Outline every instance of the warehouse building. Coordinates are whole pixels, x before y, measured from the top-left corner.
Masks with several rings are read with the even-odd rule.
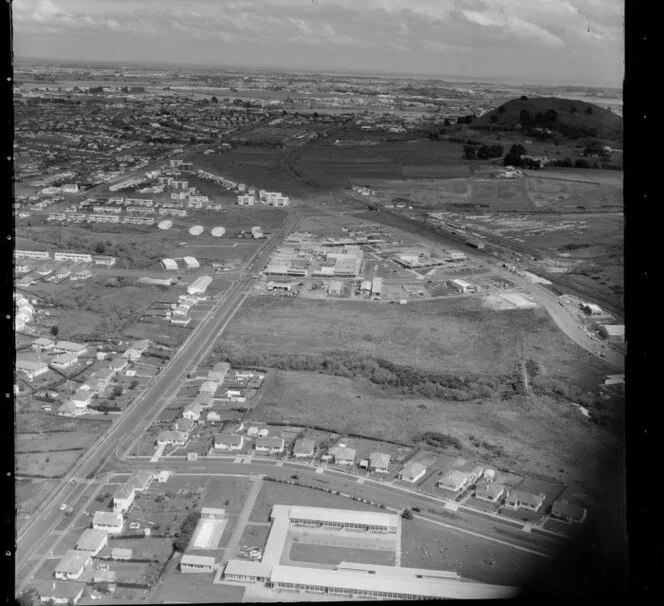
[[[191,256],[184,256],[183,260],[188,270],[189,269],[195,269],[200,268],[200,264],[196,258]]]
[[[187,293],[191,295],[203,295],[213,280],[212,276],[198,276],[194,282],[187,287]]]
[[[474,286],[470,283],[464,280],[458,279],[455,279],[448,281],[448,285],[455,290],[463,294],[464,294],[470,291],[474,291]]]
[[[160,261],[161,264],[164,270],[175,271],[179,268],[175,260],[170,258],[165,258]]]

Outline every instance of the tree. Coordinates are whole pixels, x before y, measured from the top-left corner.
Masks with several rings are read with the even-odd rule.
[[[586,169],[590,168],[590,164],[588,161],[581,159],[577,159],[574,163],[574,167],[577,168]]]
[[[412,520],[413,518],[413,514],[411,510],[406,508],[407,509],[404,509],[401,515],[402,518],[408,520]]]
[[[497,123],[498,119],[498,117],[494,114],[495,115],[491,115],[490,120],[493,124]]]
[[[450,120],[447,118],[445,118],[444,121],[444,126],[447,127],[451,125]]]
[[[218,100],[216,96],[214,96],[211,98],[211,102],[214,103],[218,103]]]
[[[509,150],[509,154],[512,154],[518,156],[526,155],[527,154],[527,150],[526,149],[523,145],[519,144],[513,144]]]
[[[524,109],[520,111],[519,118],[519,122],[522,123],[526,123],[530,122],[530,113],[528,110]]]
[[[466,160],[475,160],[477,157],[475,147],[468,145],[464,145],[463,152],[463,159]]]
[[[138,386],[139,382],[137,379],[133,379],[130,384],[130,389],[133,390]]]
[[[524,101],[528,101],[528,97],[524,95],[523,94],[520,98],[520,100]]]
[[[585,113],[590,115],[591,113],[592,115],[593,111],[592,107],[588,106],[585,110]]]
[[[118,397],[122,395],[123,391],[122,387],[120,386],[114,386],[113,391],[112,389],[112,394],[114,397]]]
[[[50,329],[50,334],[53,336],[58,336],[59,332],[59,328],[57,325],[53,325]]]

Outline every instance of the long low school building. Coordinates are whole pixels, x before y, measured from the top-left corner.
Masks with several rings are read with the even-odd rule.
[[[366,598],[418,600],[427,599],[483,599],[512,598],[518,595],[518,589],[513,587],[491,585],[454,579],[417,578],[408,576],[344,570],[335,570],[304,567],[276,565],[272,570],[270,577],[270,584],[274,589],[302,590],[314,593],[323,593],[342,596]]]
[[[288,515],[290,523],[294,525],[314,527],[322,526],[330,528],[358,530],[374,532],[396,533],[399,525],[399,515],[364,511],[357,511],[300,506],[292,506]]]

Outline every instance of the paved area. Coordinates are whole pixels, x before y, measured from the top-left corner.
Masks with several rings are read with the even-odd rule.
[[[222,564],[222,568],[227,561],[236,557],[240,540],[244,531],[257,498],[263,484],[262,480],[255,479],[245,501],[243,509],[238,518],[236,525],[224,554]]]

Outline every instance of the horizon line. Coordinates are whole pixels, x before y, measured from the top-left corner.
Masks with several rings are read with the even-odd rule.
[[[132,65],[147,67],[151,66],[184,67],[208,69],[246,70],[258,72],[263,71],[275,71],[287,74],[294,73],[313,75],[319,75],[368,77],[383,77],[389,79],[401,79],[418,80],[425,79],[446,82],[453,82],[457,79],[470,83],[487,83],[517,86],[566,87],[570,88],[622,90],[622,86],[605,84],[588,84],[569,82],[548,83],[531,81],[525,81],[509,77],[483,76],[468,76],[460,74],[437,74],[426,72],[410,72],[379,70],[366,70],[340,69],[329,66],[309,67],[297,67],[242,65],[236,65],[141,59],[118,60],[114,59],[81,59],[65,58],[22,56],[14,55],[14,62],[21,62],[32,61],[54,63],[65,62],[83,65],[87,64]]]

